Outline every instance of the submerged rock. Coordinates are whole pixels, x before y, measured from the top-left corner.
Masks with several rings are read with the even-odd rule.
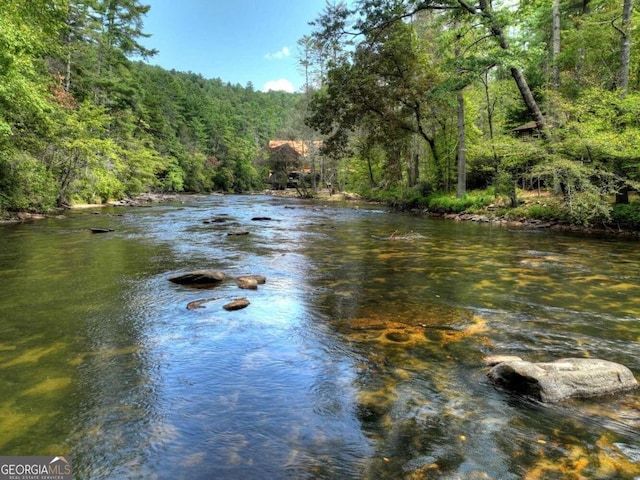
[[[590,397],[627,391],[637,388],[638,384],[632,373],[626,366],[616,363],[599,359],[568,358],[546,363],[533,363],[518,359],[503,361],[494,366],[487,374],[490,381],[501,388],[545,402],[557,402],[568,398],[585,397]]]
[[[225,277],[225,273],[215,270],[197,270],[182,274],[169,278],[169,281],[177,284],[201,287],[215,286],[222,282]]]
[[[203,221],[204,224],[217,223],[224,223],[229,222],[229,217],[227,216],[217,216],[219,217],[214,217]]]
[[[209,298],[205,299],[201,299],[190,302],[187,305],[187,310],[192,310],[194,309],[205,308],[203,304],[217,300],[216,298]]]
[[[390,331],[385,334],[385,338],[390,341],[392,342],[399,343],[403,343],[407,342],[411,340],[411,336],[409,333],[403,332],[394,331]]]

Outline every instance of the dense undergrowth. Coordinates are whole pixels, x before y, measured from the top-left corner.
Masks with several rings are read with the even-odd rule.
[[[514,221],[538,221],[588,227],[600,227],[619,230],[640,231],[640,199],[636,198],[627,204],[601,203],[599,208],[594,208],[585,202],[581,203],[568,204],[561,195],[555,196],[547,193],[519,191],[517,205],[513,208],[507,199],[496,194],[493,188],[471,191],[461,198],[447,192],[436,192],[425,195],[413,193],[406,194],[390,191],[366,192],[364,196],[369,200],[383,202],[401,211],[421,211],[439,215],[456,214],[472,214]]]

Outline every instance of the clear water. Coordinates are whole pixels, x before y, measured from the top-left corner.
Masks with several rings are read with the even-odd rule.
[[[640,393],[546,405],[509,396],[487,384],[484,355],[513,354],[536,362],[568,357],[598,357],[626,364],[640,379],[640,246],[637,241],[598,238],[438,220],[388,212],[381,206],[326,204],[262,196],[203,196],[157,207],[70,212],[66,217],[0,227],[0,455],[71,455],[78,478],[305,479],[364,478],[521,479],[638,478],[640,474]],[[223,284],[208,291],[169,283],[169,276],[204,267],[221,270],[228,276]],[[257,290],[240,290],[232,278],[245,274],[263,274],[268,281]],[[252,302],[243,310],[228,312],[221,307],[239,296]],[[214,298],[201,308],[187,310],[189,302]],[[92,227],[112,228],[113,233],[91,234]],[[237,228],[249,231],[248,235],[226,235]],[[225,214],[226,222],[202,223]]]

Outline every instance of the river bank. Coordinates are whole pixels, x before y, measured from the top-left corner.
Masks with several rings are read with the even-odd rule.
[[[607,225],[595,226],[585,226],[572,224],[558,220],[545,221],[534,219],[520,219],[516,220],[500,215],[487,215],[471,213],[459,213],[455,214],[429,213],[427,212],[430,216],[443,218],[448,220],[498,224],[511,228],[531,229],[550,230],[568,232],[573,232],[597,235],[607,235],[620,236],[628,238],[640,238],[640,232],[632,230],[617,229]]]
[[[413,208],[407,209],[405,204],[396,204],[389,206],[396,211],[408,211],[417,215],[423,215],[435,218],[441,218],[446,220],[494,224],[510,228],[544,230],[571,232],[593,235],[604,235],[628,238],[640,238],[640,231],[627,229],[605,224],[588,226],[574,224],[558,219],[544,220],[522,217],[516,219],[497,212],[504,211],[493,206],[486,207],[482,213],[465,211],[456,213],[437,211],[431,211],[427,209]],[[319,191],[314,198],[323,201],[341,201],[375,203],[383,204],[383,202],[368,200],[355,193],[341,192],[331,194],[329,190]],[[528,204],[539,203],[545,196],[537,193],[529,195],[523,195],[523,203]],[[295,190],[289,192],[283,191],[270,193],[279,196],[297,196]]]
[[[396,203],[387,206],[393,211],[405,212],[459,222],[471,222],[493,224],[510,228],[572,232],[593,235],[629,238],[640,238],[640,231],[605,224],[588,226],[573,224],[558,219],[542,220],[524,217],[514,218],[497,212],[503,211],[488,206],[481,213],[464,211],[457,213],[434,211],[422,208],[407,208],[406,204]],[[79,204],[69,205],[48,213],[16,212],[0,220],[0,224],[14,223],[60,217],[64,219],[64,212],[70,210],[79,210],[112,206],[121,207],[146,207],[161,203],[180,201],[191,196],[190,194],[176,194],[146,193],[138,196],[99,204]],[[313,200],[325,202],[347,202],[385,205],[384,202],[367,199],[354,192],[333,192],[328,189],[321,189],[314,193]],[[293,188],[283,190],[267,190],[249,193],[286,198],[300,198],[299,192]],[[209,195],[223,196],[225,193],[213,193]],[[526,203],[532,199],[525,199]]]

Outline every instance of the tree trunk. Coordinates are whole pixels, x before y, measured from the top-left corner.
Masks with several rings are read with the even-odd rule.
[[[584,67],[586,60],[586,49],[583,44],[583,41],[578,50],[576,61],[575,72],[574,74],[577,85],[582,85],[583,79],[583,73]],[[581,15],[584,17],[590,13],[590,8],[589,4],[590,0],[583,0]],[[582,28],[582,22],[576,22],[576,29],[579,30]]]
[[[622,36],[620,60],[620,66],[618,78],[618,87],[623,98],[625,97],[628,91],[630,66],[631,44],[631,17],[633,9],[633,0],[624,0],[621,28],[618,29]]]
[[[464,100],[463,89],[457,90],[457,112],[458,116],[457,131],[458,138],[457,149],[457,187],[456,194],[457,198],[463,198],[466,194],[466,138],[465,119]],[[455,47],[455,55],[457,61],[460,56],[460,47],[459,42],[460,38],[458,35]],[[456,30],[460,27],[456,20],[455,25]],[[463,74],[459,69],[457,74]]]
[[[464,97],[462,90],[457,92],[458,112],[458,138],[457,161],[457,198],[461,198],[465,196],[466,192],[466,146],[465,123]]]
[[[72,34],[73,26],[71,5],[69,2],[67,14],[66,25],[68,30],[65,36],[66,58],[65,72],[64,87],[66,93],[69,93],[71,88],[71,74],[72,52]]]
[[[620,188],[621,189],[616,192],[615,199],[615,203],[618,204],[629,204],[629,191],[630,191],[629,187],[625,185]]]
[[[499,161],[495,146],[494,139],[494,135],[493,114],[495,109],[496,101],[491,100],[489,85],[489,71],[487,70],[484,75],[484,78],[482,78],[482,82],[484,86],[486,104],[488,128],[489,130],[489,136],[494,162],[494,174],[497,175],[498,171]]]
[[[71,88],[71,47],[70,40],[67,44],[67,50],[66,67],[64,83],[64,89],[66,93],[69,93]]]
[[[553,26],[552,30],[553,42],[552,53],[553,75],[553,89],[558,90],[560,86],[560,72],[558,62],[560,51],[561,38],[560,40],[561,23],[559,3],[559,0],[554,0],[552,12],[553,14]]]
[[[514,67],[510,67],[511,74],[515,81],[523,99],[534,119],[539,130],[545,134],[547,126],[546,120],[539,107],[534,97],[522,72],[518,69]]]
[[[371,156],[367,154],[367,158],[366,156],[368,170],[370,185],[373,189],[376,185],[374,177],[373,169],[371,161]]]
[[[530,89],[523,73],[517,67],[511,67],[510,72],[516,83],[524,102],[534,119],[539,130],[546,136],[547,125],[546,120],[539,107]],[[479,12],[486,20],[491,33],[496,39],[501,49],[508,51],[510,47],[502,28],[496,20],[492,11],[491,3],[486,0],[479,0]],[[461,0],[459,0],[466,10],[478,13],[473,10],[469,10],[468,5]]]

